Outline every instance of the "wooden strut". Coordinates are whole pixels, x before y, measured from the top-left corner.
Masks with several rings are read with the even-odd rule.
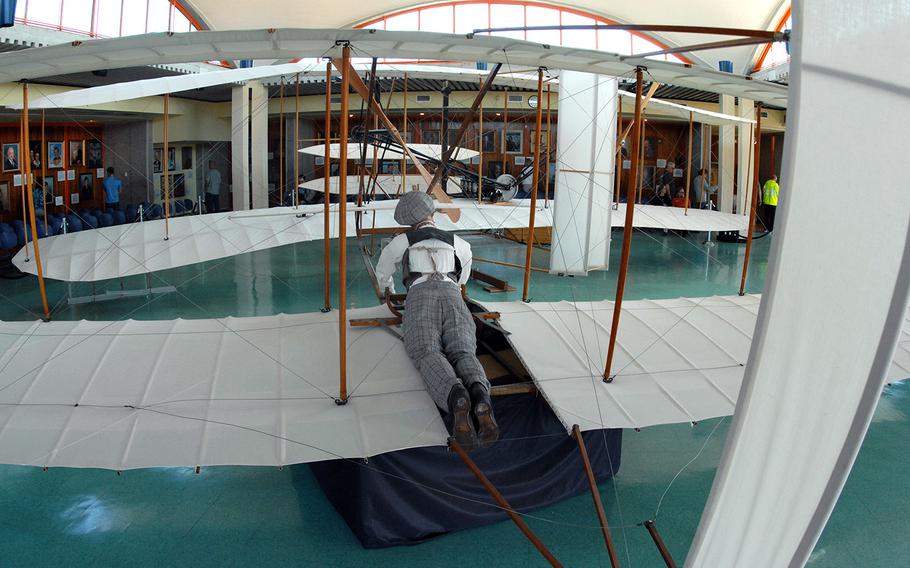
[[[403,106],[402,129],[406,141],[408,134],[407,110],[408,98],[408,80],[407,73],[404,73],[403,100]],[[404,153],[402,153],[400,173],[401,173],[401,182],[398,193],[399,195],[406,191],[407,167],[407,161]]]
[[[761,111],[762,107],[761,103],[757,103],[756,108],[756,118],[753,167],[753,182],[751,192],[749,199],[750,211],[746,245],[741,281],[739,292],[739,296],[744,296],[752,242],[753,238],[756,209],[756,198],[759,186],[759,169],[760,153],[761,131]]]
[[[22,87],[23,108],[22,113],[23,133],[22,141],[23,147],[19,154],[19,161],[21,165],[25,156],[24,164],[23,195],[28,194],[28,203],[29,223],[31,231],[34,254],[44,317],[44,321],[50,321],[50,315],[41,261],[40,248],[38,242],[36,217],[33,188],[33,178],[31,168],[31,156],[26,154],[30,149],[28,111],[28,84],[23,82]],[[23,226],[23,233],[27,232]]]
[[[168,116],[169,110],[169,93],[164,93],[164,116],[163,139],[163,168],[164,174],[163,178],[164,188],[165,233],[164,240],[169,240],[169,172],[168,133],[169,120]]]
[[[685,208],[684,215],[687,215],[689,205],[689,201],[691,177],[692,147],[693,137],[693,114],[690,110],[689,115],[688,148],[686,168]]]
[[[47,235],[47,186],[45,185],[47,178],[47,142],[44,137],[44,109],[41,109],[41,188],[41,206],[44,211],[44,234]],[[53,192],[50,197],[53,197]],[[102,200],[103,202],[107,200]]]
[[[348,119],[348,98],[352,75],[350,67],[350,47],[345,45],[342,50],[342,59],[339,69],[342,75],[341,90],[339,166],[339,220],[338,224],[339,246],[339,300],[338,304],[339,318],[339,337],[340,377],[339,397],[335,402],[340,405],[346,404],[348,399],[347,388],[346,361],[346,331],[347,327],[346,306],[346,234],[347,168]],[[367,93],[364,99],[372,101],[372,97]]]
[[[622,107],[622,101],[623,97],[619,97],[618,106],[617,119],[618,123],[617,128],[616,154],[615,158],[616,168],[614,194],[616,207],[618,210],[620,191],[621,193],[621,180],[624,161],[622,153],[623,132]]]
[[[643,75],[642,70],[639,66],[636,70],[636,99],[633,123],[632,152],[632,160],[626,206],[622,248],[616,295],[612,320],[607,359],[603,377],[605,382],[612,382],[613,378],[611,372],[619,324],[623,296],[628,268],[632,236],[636,179],[638,171],[638,160],[642,119],[642,85]]]
[[[515,291],[515,288],[509,285],[508,281],[497,278],[489,274],[480,271],[472,268],[470,277],[473,279],[489,285],[484,287],[484,289],[487,293],[498,293]]]
[[[658,549],[659,552],[667,567],[668,568],[676,568],[676,565],[657,529],[654,520],[648,520],[644,522],[644,526],[647,530]]]
[[[553,567],[562,567],[562,565],[518,514],[514,510],[508,502],[459,444],[451,437],[448,442],[449,447],[465,464],[480,482],[497,504],[511,519],[525,536]]]
[[[295,139],[294,150],[294,179],[293,184],[294,190],[294,194],[293,204],[295,208],[299,206],[299,155],[298,150],[300,149],[299,126],[299,73],[297,73],[295,79],[295,130],[294,135]],[[325,136],[328,137],[328,132]]]
[[[479,262],[492,264],[514,268],[520,269],[524,270],[525,266],[517,264],[494,260],[485,258],[473,257],[473,262]],[[547,269],[532,266],[530,270],[537,272],[547,273],[550,271]]]
[[[324,237],[323,241],[324,263],[324,305],[321,311],[326,312],[331,311],[330,292],[330,271],[329,267],[330,257],[330,164],[331,112],[331,62],[326,64],[326,86],[324,127],[325,133],[324,150]]]
[[[451,146],[444,144],[445,150],[440,162],[435,171],[429,187],[435,187],[438,183],[448,165],[455,148],[459,147],[471,121],[482,103],[484,97],[491,87],[496,76],[502,65],[501,63],[496,63],[490,71],[485,81],[481,86],[472,104],[462,118],[460,126],[456,134],[454,142]]]
[[[701,131],[701,202],[697,205],[700,209],[708,194],[708,180],[706,178],[711,156],[710,154],[711,150],[711,127],[707,124],[702,124]]]
[[[369,104],[373,112],[377,113],[383,125],[401,146],[404,153],[410,161],[414,163],[415,167],[428,185],[433,178],[424,165],[419,161],[410,149],[399,131],[385,113],[378,102],[371,96],[367,87],[353,69],[349,60],[346,64],[342,61],[333,58],[333,64],[340,72],[344,67],[348,69],[348,83],[358,94],[364,100]],[[432,195],[442,203],[452,203],[452,198],[445,193],[440,186],[432,187]],[[446,209],[441,211],[448,216],[452,222],[457,222],[460,218],[460,209]]]
[[[633,56],[620,56],[620,61],[634,57],[638,58],[657,57],[663,55],[667,55],[700,51],[753,45],[757,45],[779,41],[778,39],[756,38],[747,37],[745,38],[717,41],[670,48],[645,53],[637,54]]]
[[[638,182],[635,202],[640,205],[643,191],[644,165],[644,153],[645,131],[645,120],[642,116],[642,121],[640,134],[639,147],[640,151],[639,160]]]
[[[765,39],[769,41],[780,41],[788,38],[784,32],[738,28],[698,26],[641,24],[583,24],[581,25],[554,25],[532,26],[475,29],[471,35],[492,32],[539,31],[603,30],[654,32],[690,33],[713,35],[726,35]]]
[[[572,435],[577,442],[582,463],[585,472],[600,525],[610,560],[612,568],[619,568],[620,564],[605,512],[595,476],[592,469],[584,440],[579,426],[575,423],[572,430]]]
[[[477,189],[477,201],[480,205],[482,201],[483,157],[483,104],[481,100],[478,118],[478,152]],[[480,85],[482,86],[483,82],[483,78],[479,78]]]
[[[27,263],[30,259],[29,254],[29,236],[27,228],[29,224],[27,216],[28,216],[27,192],[27,183],[23,182],[21,186],[21,204],[24,239],[25,259]],[[26,113],[20,113],[19,132],[19,140],[23,141],[25,137],[25,127]],[[23,83],[23,101],[27,96],[27,90],[26,83]],[[21,166],[23,153],[20,148],[19,160],[20,164],[20,171],[25,171]],[[33,241],[37,238],[34,232],[31,236]]]
[[[279,98],[279,142],[278,146],[279,170],[279,205],[284,207],[284,193],[285,189],[284,176],[285,175],[284,168],[284,90],[284,77],[280,77]]]
[[[541,149],[540,138],[542,123],[543,75],[543,67],[538,70],[536,117],[534,136],[537,141],[533,165],[529,219],[529,233],[526,245],[525,272],[524,273],[522,298],[524,302],[529,302],[529,284],[531,267],[537,198],[540,170],[540,161]]]
[[[549,194],[550,186],[549,182],[550,174],[550,142],[552,138],[551,127],[551,85],[548,81],[547,88],[547,115],[546,122],[547,126],[546,131],[547,136],[546,151],[545,155],[546,159],[545,176],[545,208],[549,208]],[[538,140],[538,144],[543,145],[542,140]],[[537,155],[540,155],[539,150]]]

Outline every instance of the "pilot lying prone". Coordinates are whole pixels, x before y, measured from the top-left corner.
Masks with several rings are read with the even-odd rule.
[[[381,291],[394,293],[394,274],[401,269],[407,290],[406,307],[403,313],[403,338],[406,352],[420,372],[435,403],[445,412],[454,438],[466,450],[492,446],[499,439],[499,428],[494,417],[490,394],[490,384],[476,355],[476,328],[471,314],[462,297],[461,288],[468,280],[471,270],[472,255],[470,245],[460,237],[437,228],[433,222],[434,200],[424,192],[413,191],[404,194],[395,208],[394,218],[397,224],[411,226],[407,231],[395,237],[382,251],[375,271]]]

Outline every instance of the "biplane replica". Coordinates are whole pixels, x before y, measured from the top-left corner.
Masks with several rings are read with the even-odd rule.
[[[310,464],[326,494],[366,547],[406,543],[509,517],[553,566],[561,564],[518,514],[590,490],[613,567],[619,565],[597,484],[618,472],[623,429],[696,421],[735,413],[730,439],[686,566],[804,565],[848,474],[884,381],[910,376],[910,342],[906,325],[910,262],[910,201],[885,177],[908,116],[844,116],[845,103],[860,90],[877,105],[907,104],[908,79],[884,73],[878,83],[857,82],[882,55],[880,46],[849,35],[832,44],[822,32],[858,6],[834,0],[795,7],[793,33],[717,30],[739,44],[790,40],[794,52],[790,88],[654,59],[536,44],[507,38],[383,31],[282,29],[160,34],[33,49],[0,56],[0,78],[26,81],[58,72],[215,59],[330,58],[324,73],[341,75],[341,93],[357,93],[380,126],[349,139],[347,96],[341,97],[336,147],[326,137],[323,158],[338,160],[339,176],[323,180],[324,204],[181,217],[36,240],[16,265],[43,278],[90,281],[142,273],[305,240],[325,241],[325,309],[318,313],[173,321],[33,321],[0,323],[0,462],[41,467],[95,467],[119,471],[143,467]],[[404,298],[378,295],[375,307],[349,309],[345,298],[348,243],[372,266],[364,236],[400,231],[391,219],[395,192],[411,190],[406,180],[387,183],[379,200],[377,174],[348,173],[351,147],[362,152],[394,152],[417,170],[418,189],[434,195],[441,229],[476,230],[552,227],[551,273],[580,274],[608,267],[611,226],[624,228],[616,298],[599,302],[530,302],[532,237],[527,238],[521,302],[467,301],[475,317],[481,357],[491,378],[503,437],[495,446],[468,454],[454,442],[397,337]],[[646,72],[657,81],[757,100],[754,127],[760,133],[762,102],[789,108],[783,179],[787,188],[763,297],[744,294],[755,209],[731,228],[748,232],[741,288],[727,296],[622,302],[636,218],[650,218],[654,226],[699,230],[725,218],[706,210],[673,211],[676,227],[654,219],[661,213],[636,204],[634,180],[624,201],[614,192],[618,146],[630,136],[633,181],[637,173]],[[489,179],[454,161],[469,122],[504,63],[536,68],[537,101],[542,101],[545,69],[559,69],[559,147],[553,157],[535,156],[528,199],[516,199],[518,179]],[[354,56],[480,60],[492,64],[451,146],[418,156],[386,114],[380,100],[351,63]],[[624,132],[617,120],[618,76],[635,75],[634,118]],[[538,201],[543,162],[556,164],[554,197],[546,209]],[[847,197],[860,179],[881,189],[875,201]],[[833,134],[846,130],[886,139],[880,149]],[[329,283],[328,239],[338,238],[338,282]],[[255,68],[220,72],[230,82],[253,77]],[[668,565],[673,565],[653,523],[646,524]],[[907,15],[873,24],[889,28],[909,24]],[[450,174],[459,196],[449,196],[441,181]],[[144,95],[169,93],[168,78]],[[328,303],[331,284],[339,291],[338,305]],[[910,49],[906,33],[888,36]],[[28,213],[33,235],[37,233],[34,205]],[[538,103],[535,133],[541,132],[542,110]],[[259,68],[260,77],[275,76],[274,69]],[[355,198],[330,202],[331,193]]]

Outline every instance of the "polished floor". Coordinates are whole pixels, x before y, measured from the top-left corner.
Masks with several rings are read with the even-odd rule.
[[[0,466],[0,566],[239,566],[262,565],[331,566],[545,566],[544,562],[510,522],[464,531],[420,545],[380,550],[363,550],[319,490],[306,465],[284,468],[212,467],[195,474],[189,467],[130,471],[118,475],[109,471]],[[641,522],[654,518],[677,563],[682,564],[698,522],[726,436],[729,418],[687,425],[653,427],[625,434],[622,467],[616,479],[600,487],[624,567],[651,567],[663,565]],[[69,306],[64,298],[102,292],[102,286],[51,284],[48,291],[58,319],[157,319],[260,315],[318,310],[322,305],[322,252],[319,243],[306,243],[163,272],[153,276],[153,286],[175,285],[178,293]],[[910,443],[910,387],[901,383],[886,389],[848,484],[810,561],[812,567],[886,567],[910,565],[910,545],[901,530],[910,511],[904,463]],[[702,245],[704,234],[681,235],[637,231],[633,240],[627,298],[660,298],[735,293],[738,288],[744,246],[733,244]],[[566,566],[609,566],[589,494],[529,514],[526,520]],[[580,278],[561,278],[534,272],[530,294],[534,300],[584,300],[614,297],[616,270]],[[38,305],[33,277],[0,281],[0,319],[33,319]],[[471,238],[476,256],[521,263],[525,249],[508,241],[481,236]],[[376,302],[358,254],[348,257],[349,305],[362,306]],[[771,237],[755,242],[748,291],[761,292]],[[476,265],[520,288],[521,273],[509,267]],[[517,299],[521,293],[490,295],[473,282],[468,292],[477,299]],[[612,267],[618,263],[621,235],[614,232]],[[122,287],[142,288],[145,278],[127,278]],[[535,264],[546,267],[547,251],[535,251]],[[107,289],[120,289],[121,282],[108,282]]]

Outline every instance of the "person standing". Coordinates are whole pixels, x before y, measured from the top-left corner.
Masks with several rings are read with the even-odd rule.
[[[774,222],[780,187],[779,186],[776,175],[772,175],[765,183],[763,187],[763,215],[765,226],[768,231],[772,231],[774,226]]]
[[[214,213],[219,211],[220,189],[222,181],[220,172],[216,169],[214,160],[210,160],[208,164],[209,169],[206,173],[204,182],[205,186],[205,208],[207,213]]]
[[[119,208],[120,202],[120,194],[122,187],[122,181],[115,175],[115,171],[113,167],[108,167],[106,171],[107,175],[103,181],[103,185],[105,197],[105,207],[108,209],[114,209]]]

